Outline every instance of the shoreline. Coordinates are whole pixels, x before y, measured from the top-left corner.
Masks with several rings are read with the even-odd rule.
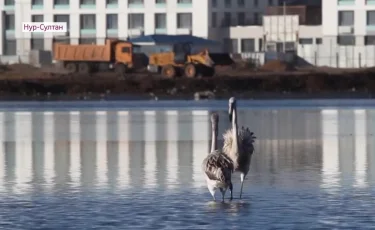
[[[96,111],[100,110],[105,111],[126,111],[139,110],[144,111],[148,110],[157,111],[163,110],[184,111],[194,111],[196,110],[204,112],[219,110],[227,110],[228,97],[222,100],[211,100],[197,101],[187,100],[180,103],[174,100],[153,101],[149,100],[137,101],[137,104],[132,101],[125,101],[121,100],[113,101],[98,101],[94,100],[82,101],[19,101],[15,103],[14,101],[0,101],[0,112],[27,112],[34,111],[49,112],[68,111],[72,112],[87,111]],[[239,99],[239,104],[242,109],[272,109],[303,109],[336,110],[340,108],[348,109],[358,109],[362,110],[366,108],[375,108],[375,101],[371,99],[347,99],[343,100],[337,99],[325,99],[309,100],[299,99],[281,100],[277,99],[264,101],[265,100],[243,100]]]
[[[337,70],[284,71],[278,72],[247,71],[243,72],[234,71],[233,75],[225,75],[224,71],[218,73],[223,74],[212,77],[194,78],[182,78],[168,79],[146,74],[131,75],[126,79],[119,79],[114,73],[101,73],[89,75],[44,72],[40,69],[23,64],[17,64],[0,73],[0,101],[71,101],[104,100],[110,101],[123,100],[137,101],[142,100],[189,100],[224,99],[234,96],[240,99],[258,100],[287,99],[344,99],[359,98],[366,99],[375,97],[375,69]]]
[[[17,101],[41,101],[39,102],[48,101],[64,101],[68,102],[91,101],[172,101],[206,101],[225,100],[233,96],[241,100],[260,100],[264,101],[273,100],[326,100],[335,99],[339,100],[358,99],[371,99],[375,98],[375,93],[361,92],[338,92],[316,93],[274,93],[270,92],[256,93],[251,93],[245,94],[241,92],[234,92],[231,94],[222,94],[217,95],[213,98],[206,98],[196,99],[193,93],[190,95],[165,95],[161,94],[155,95],[140,95],[134,94],[130,95],[126,94],[88,94],[66,95],[32,95],[6,94],[0,93],[0,102],[12,101],[16,102]]]

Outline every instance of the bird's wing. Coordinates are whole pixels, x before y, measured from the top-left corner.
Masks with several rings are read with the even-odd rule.
[[[256,137],[253,132],[251,132],[249,128],[246,127],[246,128],[242,126],[242,127],[239,131],[239,138],[240,146],[244,149],[242,150],[246,153],[252,154],[254,151],[254,144]]]
[[[223,182],[230,180],[234,167],[233,168],[233,163],[228,157],[216,150],[208,155],[203,162],[202,166],[205,173],[209,179],[213,180],[217,180]]]

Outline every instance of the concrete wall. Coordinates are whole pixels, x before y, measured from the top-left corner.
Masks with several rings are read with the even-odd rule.
[[[298,55],[313,65],[320,66],[326,66],[344,68],[350,68],[371,67],[375,66],[375,45],[367,46],[337,46],[333,41],[331,46],[327,44],[315,45],[298,45]]]
[[[296,35],[299,30],[299,16],[295,15],[289,15],[285,16],[264,16],[263,19],[263,29],[267,39],[267,41],[281,42],[286,41],[296,41],[297,36]]]

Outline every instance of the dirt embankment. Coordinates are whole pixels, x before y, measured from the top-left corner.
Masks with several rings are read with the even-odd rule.
[[[52,95],[63,95],[81,98],[90,95],[125,95],[167,98],[193,98],[196,92],[211,92],[217,98],[235,95],[249,97],[257,93],[270,93],[274,94],[293,93],[302,93],[313,94],[353,92],[370,93],[375,92],[375,69],[365,69],[347,70],[328,68],[313,68],[301,70],[292,70],[287,66],[275,63],[270,63],[256,70],[236,69],[219,69],[217,76],[209,78],[191,79],[185,78],[165,79],[147,74],[138,74],[126,79],[119,79],[114,73],[98,73],[91,76],[81,76],[77,74],[55,73],[49,69],[41,69],[22,64],[0,66],[0,98],[6,98],[23,96],[30,99],[36,96]]]

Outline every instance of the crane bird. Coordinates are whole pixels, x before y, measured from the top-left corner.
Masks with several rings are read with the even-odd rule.
[[[218,125],[219,117],[217,113],[213,113],[211,116],[212,130],[212,134],[211,151],[206,158],[202,161],[202,169],[205,175],[208,189],[212,196],[215,201],[215,191],[219,188],[222,195],[222,201],[224,202],[225,194],[228,188],[228,186],[231,193],[231,200],[232,198],[232,192],[233,188],[231,178],[234,168],[232,160],[221,151],[217,149]]]
[[[238,117],[237,110],[237,106],[236,99],[232,96],[229,100],[229,119],[232,124],[232,128],[227,130],[223,135],[224,142],[223,147],[223,152],[233,161],[234,167],[234,172],[240,172],[241,180],[240,200],[242,197],[242,193],[244,180],[250,168],[251,160],[252,155],[254,151],[254,144],[255,138],[254,133],[249,130],[249,129],[242,126],[240,130],[238,130],[237,117]]]

